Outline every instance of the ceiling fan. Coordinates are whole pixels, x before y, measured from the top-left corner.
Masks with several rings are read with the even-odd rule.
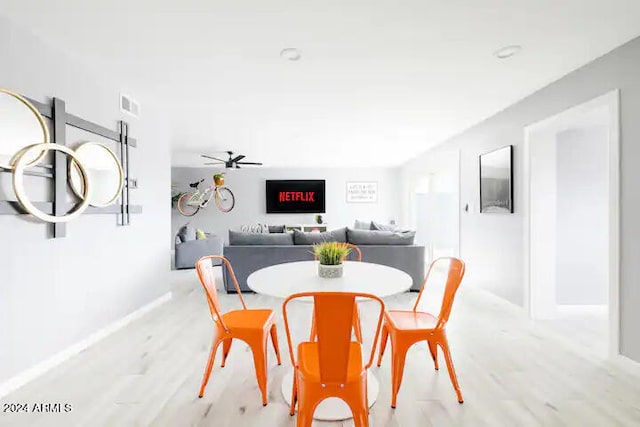
[[[260,166],[263,163],[255,162],[246,162],[240,161],[246,157],[245,155],[240,155],[233,157],[234,152],[230,151],[226,151],[229,157],[227,160],[225,160],[215,157],[203,154],[201,156],[207,159],[215,160],[215,162],[209,162],[204,165],[219,165],[224,164],[225,168],[241,168],[240,164],[241,165],[256,165]]]

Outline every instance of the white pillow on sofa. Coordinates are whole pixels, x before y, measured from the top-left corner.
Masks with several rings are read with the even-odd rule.
[[[268,234],[269,232],[269,226],[266,224],[249,224],[245,225],[241,225],[240,231],[247,233],[251,233]]]

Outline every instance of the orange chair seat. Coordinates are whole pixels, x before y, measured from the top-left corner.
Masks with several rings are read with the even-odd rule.
[[[267,309],[247,309],[245,310],[241,309],[228,312],[222,315],[222,319],[229,329],[237,330],[250,329],[255,330],[257,325],[262,325],[263,329],[270,327],[274,322],[274,314],[273,310]]]
[[[433,329],[437,326],[438,318],[430,313],[409,311],[390,310],[390,311],[385,312],[385,319],[394,325],[398,330],[424,330]]]
[[[304,342],[298,345],[298,364],[300,372],[304,377],[313,381],[320,382],[320,367],[318,346],[318,342]],[[349,355],[347,369],[347,382],[359,380],[364,369],[363,365],[362,350],[361,344],[356,342],[350,342]]]

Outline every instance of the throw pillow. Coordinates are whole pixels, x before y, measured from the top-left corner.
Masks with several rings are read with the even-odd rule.
[[[241,230],[239,231],[250,233],[262,233],[264,234],[269,233],[269,226],[266,224],[247,224],[249,225],[245,225],[241,226]]]
[[[367,221],[355,220],[354,229],[367,230],[371,229],[371,225],[372,221]]]
[[[398,231],[398,227],[396,225],[392,224],[384,224],[373,221],[371,223],[371,230],[386,231]]]
[[[202,240],[207,238],[207,237],[204,231],[199,229],[197,229],[196,232],[196,239],[198,240]]]
[[[269,225],[268,228],[269,233],[284,233],[285,231],[285,225]]]
[[[342,228],[336,230],[324,232],[303,232],[298,230],[294,230],[293,235],[295,245],[311,245],[326,242],[339,242],[346,243],[346,228]]]
[[[181,241],[182,242],[196,240],[196,231],[194,227],[189,224],[184,224],[179,230],[177,234]]]
[[[411,245],[414,243],[415,235],[415,231],[392,232],[390,231],[366,230],[347,229],[347,234],[349,243],[360,245]]]
[[[269,234],[257,233],[248,233],[229,230],[229,246],[248,245],[274,245],[276,246],[293,245],[293,235],[290,233],[273,233]]]

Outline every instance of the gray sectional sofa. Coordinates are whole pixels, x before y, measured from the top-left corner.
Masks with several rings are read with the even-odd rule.
[[[205,238],[198,239],[194,228],[189,225],[186,225],[180,228],[175,238],[175,242],[174,246],[175,252],[174,265],[176,269],[190,269],[195,268],[195,264],[198,259],[204,256],[211,255],[222,255],[223,245],[223,239],[216,236],[210,235]],[[213,265],[220,265],[220,260],[214,260]]]
[[[313,260],[312,244],[321,241],[342,241],[356,244],[361,251],[363,261],[395,267],[409,274],[413,280],[412,291],[418,291],[424,279],[425,269],[425,246],[413,245],[413,234],[405,232],[355,230],[346,228],[324,233],[272,233],[259,235],[254,233],[229,232],[229,244],[223,248],[224,255],[231,263],[242,292],[250,291],[246,281],[249,275],[255,271],[268,266],[289,262]],[[233,283],[223,266],[224,287],[228,293],[236,292]]]

